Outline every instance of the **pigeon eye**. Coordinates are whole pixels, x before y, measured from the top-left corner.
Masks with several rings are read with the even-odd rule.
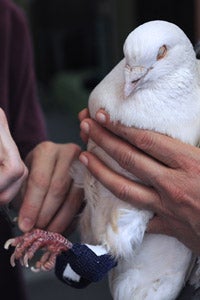
[[[167,53],[167,49],[166,45],[164,45],[160,47],[157,55],[157,60],[159,60],[165,57],[166,53]]]

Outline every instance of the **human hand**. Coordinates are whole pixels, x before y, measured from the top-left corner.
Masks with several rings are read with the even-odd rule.
[[[173,236],[177,238],[197,254],[200,254],[200,157],[200,149],[163,135],[150,131],[132,128],[128,128],[119,124],[114,124],[109,120],[109,116],[102,110],[97,113],[96,118],[101,125],[91,119],[86,119],[82,121],[81,126],[82,133],[89,136],[92,140],[102,148],[124,168],[142,180],[143,184],[138,183],[124,177],[111,170],[101,161],[91,153],[85,152],[80,155],[80,159],[87,167],[92,174],[107,188],[120,199],[128,202],[141,209],[147,209],[155,212],[155,216],[149,224],[148,232],[165,234]]]
[[[21,187],[22,184],[26,177],[28,172],[26,167],[21,158],[19,152],[15,143],[10,133],[6,117],[4,111],[0,108],[0,206],[10,202],[16,195]]]
[[[80,112],[78,116],[80,122],[84,120],[85,118],[89,118],[90,117],[89,112],[90,111],[86,108],[81,111]],[[88,135],[84,133],[85,132],[81,130],[80,132],[80,136],[83,141],[83,142],[87,143],[88,141]]]
[[[51,231],[62,232],[70,225],[81,206],[83,191],[73,185],[73,181],[69,174],[69,169],[71,164],[74,159],[77,159],[80,153],[80,147],[74,144],[57,144],[50,142],[41,143],[29,153],[26,159],[26,163],[29,170],[29,175],[23,189],[22,198],[22,203],[19,212],[18,224],[21,230],[25,232],[30,230],[34,227],[45,229]]]

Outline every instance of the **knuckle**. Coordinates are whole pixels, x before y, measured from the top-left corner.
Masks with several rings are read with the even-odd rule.
[[[50,141],[45,141],[41,143],[37,146],[37,148],[39,151],[43,150],[45,152],[51,152],[54,147],[54,143]]]
[[[173,190],[173,196],[176,201],[176,202],[178,206],[182,206],[186,204],[184,203],[187,203],[184,191],[177,186],[175,186]]]
[[[169,198],[173,199],[174,204],[178,207],[177,208],[182,209],[187,206],[188,206],[190,202],[190,198],[189,200],[186,190],[183,187],[183,186],[179,184],[174,180],[173,179],[169,181],[167,180],[163,183],[165,191],[169,194]]]
[[[51,154],[55,152],[55,146],[54,148],[55,144],[53,142],[49,141],[45,141],[43,142],[42,142],[35,147],[28,155],[29,158],[31,153],[31,156],[32,154],[33,159],[37,159],[37,157],[40,157],[42,155],[48,156],[50,152]]]
[[[27,174],[27,169],[23,163],[21,163],[23,162],[19,163],[14,162],[12,163],[8,166],[7,167],[7,176],[11,178],[11,180],[15,181],[23,177],[25,177],[26,172]]]
[[[170,185],[167,174],[166,174],[165,170],[159,169],[157,168],[155,171],[150,174],[148,178],[149,178],[149,180],[152,185],[153,186],[161,188],[164,190],[168,191],[170,189]]]
[[[150,133],[144,130],[141,130],[140,134],[138,136],[137,135],[135,140],[136,146],[137,147],[145,151],[146,150],[150,150],[154,145],[154,140]]]
[[[130,187],[126,184],[122,184],[118,186],[118,188],[117,197],[122,200],[127,200],[129,199],[130,191]]]
[[[128,170],[132,169],[135,164],[135,159],[133,154],[131,150],[124,151],[120,151],[116,150],[117,152],[118,162],[120,166],[126,170]]]

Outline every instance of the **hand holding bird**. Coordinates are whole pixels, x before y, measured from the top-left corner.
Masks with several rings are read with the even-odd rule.
[[[105,184],[108,177],[103,180],[104,185],[89,172],[83,168],[81,177],[75,163],[73,177],[80,185],[80,176],[84,188],[86,205],[80,220],[82,244],[68,256],[70,249],[65,253],[61,253],[57,258],[56,274],[62,280],[77,287],[83,287],[86,279],[93,282],[93,278],[102,278],[102,274],[110,270],[109,277],[111,292],[115,300],[129,299],[140,300],[174,300],[182,288],[194,261],[192,251],[175,238],[159,234],[155,235],[146,233],[149,222],[156,212],[153,205],[159,197],[151,187],[157,175],[156,170],[160,165],[155,160],[155,170],[151,169],[147,163],[148,157],[143,161],[135,150],[135,163],[132,169],[128,164],[132,149],[127,148],[125,166],[121,157],[119,162],[109,155],[109,148],[100,148],[95,139],[89,139],[87,150],[98,157],[108,168],[117,173],[118,192],[112,190],[112,184]],[[191,43],[182,30],[174,24],[163,21],[151,21],[140,26],[130,33],[124,44],[124,58],[118,64],[97,86],[92,92],[89,98],[89,115],[94,119],[97,111],[102,107],[110,116],[111,122],[120,123],[125,126],[156,131],[194,146],[198,144],[200,136],[200,91],[198,66],[194,51]],[[139,205],[141,198],[141,186],[146,203],[150,203],[147,210],[130,204],[132,194],[137,199],[133,200]],[[167,169],[162,151],[159,155],[163,157],[163,168]],[[84,267],[88,266],[87,272],[83,272]],[[133,191],[129,189],[132,183],[134,187]],[[198,278],[192,283],[198,285]],[[93,174],[99,174],[97,169]],[[101,266],[97,272],[97,265]],[[115,154],[119,153],[116,147]],[[145,168],[146,172],[139,171]],[[81,269],[79,264],[81,260]]]
[[[150,233],[164,234],[175,237],[182,242],[197,255],[200,255],[199,228],[199,216],[200,212],[199,199],[199,179],[200,149],[164,135],[151,131],[125,127],[119,123],[114,125],[111,121],[108,114],[105,111],[101,110],[96,113],[96,121],[89,119],[89,115],[85,113],[83,118],[81,118],[81,130],[85,137],[90,138],[109,155],[115,159],[118,163],[135,175],[144,177],[149,169],[151,180],[151,189],[147,192],[146,186],[141,185],[139,192],[135,185],[134,181],[129,182],[130,186],[126,188],[126,193],[120,198],[139,208],[146,209],[148,208],[156,212],[156,216],[149,222],[147,231]],[[118,173],[111,170],[106,165],[90,152],[83,152],[80,157],[81,161],[86,164],[89,171],[108,189],[117,196],[121,195],[122,186],[128,185],[126,178],[120,177]],[[136,197],[136,193],[140,193],[140,197]],[[154,193],[153,201],[150,200],[153,193]]]

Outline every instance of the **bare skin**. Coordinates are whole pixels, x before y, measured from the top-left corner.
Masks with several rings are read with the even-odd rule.
[[[6,117],[4,111],[0,108],[0,206],[9,203],[16,195],[20,189],[23,182],[27,176],[28,172],[26,167],[23,161],[21,160],[19,152],[15,143],[14,142],[10,133]]]
[[[200,149],[163,135],[154,132],[132,128],[127,128],[119,124],[114,124],[110,122],[109,115],[102,110],[96,113],[96,122],[88,117],[88,111],[85,110],[80,113],[79,117],[81,121],[81,136],[86,142],[89,137],[97,144],[101,147],[124,168],[131,172],[143,181],[145,185],[139,184],[117,174],[91,153],[86,151],[80,154],[79,159],[98,180],[113,193],[122,200],[130,203],[139,208],[151,210],[155,212],[155,216],[149,224],[148,232],[166,234],[177,238],[192,250],[196,254],[200,255],[200,157]]]
[[[57,232],[63,232],[71,224],[80,208],[83,196],[83,191],[74,186],[73,182],[69,174],[69,169],[73,160],[79,157],[81,150],[79,146],[71,143],[65,144],[58,144],[48,141],[41,143],[30,152],[27,157],[25,163],[22,160],[16,145],[10,133],[7,120],[4,111],[0,108],[0,200],[0,206],[10,202],[14,203],[14,199],[20,191],[21,194],[19,206],[19,214],[18,223],[21,230],[27,232],[34,228],[43,228]]]
[[[7,241],[5,247],[7,250],[10,245],[16,248],[11,258],[11,264],[15,266],[15,260],[20,260],[22,264],[28,266],[28,261],[32,259],[37,250],[44,249],[44,254],[35,266],[37,270],[50,270],[54,267],[56,256],[60,253],[69,249],[72,245],[66,238],[58,233],[63,232],[66,228],[70,228],[80,210],[83,197],[83,191],[75,186],[69,174],[70,167],[73,161],[79,157],[81,150],[79,146],[71,143],[65,144],[57,144],[48,141],[38,144],[28,155],[24,163],[21,159],[17,147],[12,138],[9,130],[7,120],[3,110],[0,109],[0,171],[2,176],[0,176],[0,205],[6,204],[11,201],[15,205],[14,197],[16,197],[19,211],[18,224],[20,228],[25,234]]]
[[[28,266],[28,261],[32,259],[34,255],[39,249],[43,249],[44,253],[39,261],[35,265],[36,270],[51,270],[54,266],[58,254],[69,249],[72,245],[66,238],[59,233],[70,227],[76,218],[81,206],[83,197],[83,191],[75,186],[69,174],[70,167],[73,161],[79,157],[81,150],[79,146],[75,144],[57,144],[48,141],[38,144],[28,155],[24,163],[21,159],[18,149],[10,133],[7,120],[4,111],[0,108],[0,205],[4,205],[12,201],[13,205],[18,205],[19,213],[18,222],[19,228],[26,233],[18,237],[9,239],[5,245],[6,250],[11,245],[15,248],[11,258],[11,265],[15,266],[15,260],[20,260],[22,264]]]
[[[66,228],[70,226],[82,203],[83,195],[83,191],[75,186],[69,174],[69,169],[73,160],[79,156],[81,150],[79,146],[75,144],[57,144],[50,142],[44,142],[40,144],[30,152],[26,159],[26,163],[29,173],[22,190],[22,204],[19,211],[19,219],[18,223],[21,230],[27,232],[34,228],[41,228],[56,232],[63,232]]]

